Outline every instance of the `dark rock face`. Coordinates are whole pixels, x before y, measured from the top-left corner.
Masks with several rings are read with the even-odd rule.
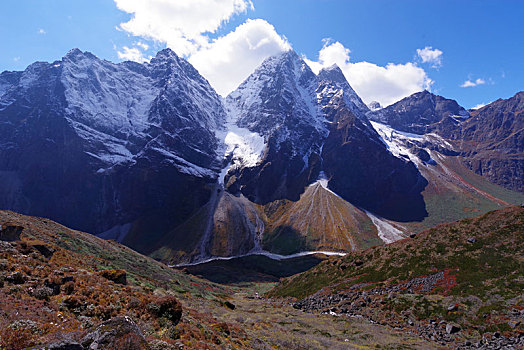
[[[315,104],[316,76],[294,51],[290,51],[268,59],[234,92],[227,97],[227,103],[237,119],[237,125],[258,133],[266,140],[267,147],[262,162],[254,167],[241,169],[235,174],[229,174],[236,180],[229,184],[229,191],[234,193],[241,192],[253,202],[264,204],[274,200],[285,198],[293,200],[298,200],[306,185],[316,178],[319,170],[316,166],[322,141],[328,135],[323,119],[319,117]]]
[[[424,91],[410,96],[384,109],[368,112],[367,116],[372,120],[386,124],[398,130],[418,134],[435,133],[452,142],[455,147],[455,151],[442,149],[439,144],[426,146],[448,156],[461,156],[464,164],[476,173],[485,177],[490,181],[512,190],[523,192],[524,188],[524,117],[524,92],[520,92],[506,100],[500,99],[477,110],[467,112],[454,101]]]
[[[413,164],[395,157],[387,150],[365,115],[369,110],[347,82],[341,70],[336,65],[322,71],[316,77],[293,51],[282,55],[269,59],[233,93],[227,98],[232,109],[241,111],[237,124],[263,135],[267,141],[267,148],[263,160],[255,167],[241,169],[231,176],[234,180],[229,182],[228,191],[235,193],[241,192],[252,201],[263,204],[280,199],[298,200],[305,187],[317,179],[321,170],[328,176],[331,189],[348,201],[385,217],[397,220],[420,220],[427,215],[421,193],[427,183]]]
[[[23,231],[23,227],[18,226],[14,225],[4,224],[5,225],[0,225],[0,240],[3,241],[19,241],[20,239],[20,235]]]
[[[395,157],[388,151],[365,116],[367,108],[360,100],[355,103],[351,99],[337,93],[325,95],[321,107],[326,119],[331,121],[329,134],[323,147],[322,155],[322,166],[329,180],[329,185],[332,190],[351,203],[355,205],[376,213],[384,217],[400,221],[422,220],[427,214],[421,193],[427,184],[413,163]],[[319,90],[326,91],[346,91],[349,89],[339,84],[340,79],[333,79],[333,74],[326,75],[322,72],[318,75],[321,80]],[[338,75],[345,80],[341,70]]]
[[[129,317],[125,316],[123,317],[115,317],[101,324],[83,338],[81,342],[82,346],[86,349],[147,349],[148,347],[147,343],[141,331],[134,321]]]
[[[387,124],[397,130],[407,132],[418,134],[423,134],[439,130],[441,134],[446,134],[449,129],[453,129],[461,120],[469,117],[468,112],[455,101],[438,96],[426,91],[422,91],[405,98],[383,109],[367,113],[368,119]]]
[[[469,168],[493,182],[513,190],[524,192],[524,92],[520,92],[510,98],[505,100],[500,99],[478,110],[471,112],[472,117],[462,124],[459,132],[455,133],[454,139],[462,142],[464,162]]]
[[[422,176],[413,163],[394,157],[377,138],[371,138],[358,131],[364,127],[358,119],[349,115],[346,118],[333,127],[323,149],[324,166],[326,174],[330,180],[329,185],[332,190],[351,203],[364,208],[386,218],[399,221],[412,221],[421,220],[427,215],[424,200],[421,194],[427,184],[427,180]]]
[[[0,75],[0,208],[51,218],[71,227],[93,233],[99,233],[128,224],[122,235],[132,247],[144,251],[144,240],[155,240],[154,236],[180,224],[210,199],[210,184],[214,182],[220,165],[216,153],[218,142],[213,133],[226,116],[220,98],[192,66],[169,50],[162,51],[148,64],[127,63],[115,64],[101,60],[89,53],[73,50],[60,61],[52,63],[35,63],[22,72],[5,72]],[[134,235],[132,227],[140,226],[145,235]]]

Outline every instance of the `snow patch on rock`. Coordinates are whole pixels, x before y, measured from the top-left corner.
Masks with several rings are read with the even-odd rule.
[[[377,216],[368,211],[365,211],[367,215],[371,220],[377,229],[379,238],[383,240],[387,244],[406,238],[403,232],[388,222],[384,219]]]

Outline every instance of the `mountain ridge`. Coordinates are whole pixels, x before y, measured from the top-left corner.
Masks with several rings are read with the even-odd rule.
[[[456,102],[422,92],[403,100],[402,106],[415,106],[400,117],[387,108],[372,112],[360,99],[337,66],[325,68],[316,76],[294,50],[270,57],[227,98],[220,98],[209,84],[188,62],[166,48],[148,63],[125,62],[114,64],[79,50],[72,50],[60,61],[33,64],[23,72],[2,72],[0,76],[0,207],[52,218],[69,225],[119,242],[173,264],[203,260],[215,256],[236,256],[267,249],[281,253],[279,242],[283,239],[294,247],[288,251],[332,249],[336,251],[360,249],[401,237],[431,225],[489,210],[522,200],[518,193],[501,189],[474,175],[458,157],[466,155],[453,135],[459,135],[457,127],[477,117],[456,118],[463,110]],[[378,112],[404,123],[406,130],[429,133],[419,135],[399,130],[373,120]],[[414,112],[423,109],[426,117],[413,124]],[[318,223],[334,213],[336,208],[346,214],[331,216],[324,227]],[[387,226],[391,234],[379,233]]]

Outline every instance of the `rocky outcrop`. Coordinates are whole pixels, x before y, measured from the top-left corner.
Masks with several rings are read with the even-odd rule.
[[[10,225],[9,223],[5,223],[1,225],[0,226],[0,240],[3,241],[19,241],[20,239],[20,235],[23,231],[23,227],[18,226],[14,225]]]
[[[149,348],[145,339],[141,331],[134,321],[129,317],[126,316],[122,317],[115,317],[101,324],[87,334],[81,341],[83,348],[91,350],[112,349],[147,349]]]
[[[127,274],[125,270],[117,269],[115,270],[104,270],[99,273],[101,276],[115,283],[125,285],[127,284]]]

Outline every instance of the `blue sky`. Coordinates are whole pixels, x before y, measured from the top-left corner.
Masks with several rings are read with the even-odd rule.
[[[175,0],[172,7],[158,7],[158,0],[1,0],[0,5],[0,35],[1,41],[0,70],[21,70],[34,61],[52,61],[60,59],[70,49],[75,47],[92,52],[98,56],[116,62],[128,58],[139,60],[147,59],[159,49],[169,46],[196,66],[222,94],[232,89],[267,56],[290,47],[308,59],[313,69],[338,62],[355,89],[367,101],[378,98],[384,105],[425,87],[438,94],[455,99],[466,108],[511,96],[524,88],[524,27],[523,23],[524,1],[497,0],[493,1],[468,0],[446,1],[254,0]],[[434,55],[424,63],[416,50],[426,48]],[[135,16],[141,21],[129,22]],[[319,52],[324,48],[323,55],[319,60]],[[185,4],[195,4],[190,10]]]

